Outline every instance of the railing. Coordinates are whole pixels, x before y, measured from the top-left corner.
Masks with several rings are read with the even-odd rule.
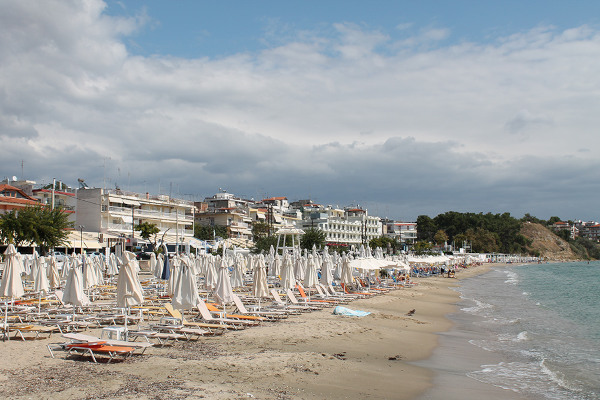
[[[157,218],[160,219],[168,219],[184,221],[193,221],[193,216],[180,212],[181,213],[171,212],[164,212],[152,210],[140,209],[134,209],[133,212],[134,216],[139,217],[144,217],[144,216]],[[121,213],[128,215],[132,215],[132,209],[130,208],[110,206],[108,208],[108,212]]]

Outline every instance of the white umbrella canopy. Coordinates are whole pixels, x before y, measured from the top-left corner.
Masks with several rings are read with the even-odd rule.
[[[297,257],[295,258],[294,267],[294,273],[296,280],[301,281],[303,281],[305,276],[305,272],[307,260],[307,257]]]
[[[85,289],[88,289],[97,284],[97,278],[94,269],[93,264],[88,256],[83,256],[82,259],[83,283]]]
[[[34,287],[33,285],[34,292],[42,292],[47,293],[50,288],[49,282],[47,276],[47,271],[45,257],[39,257],[37,261],[36,275],[34,277]]]
[[[224,305],[233,302],[233,293],[226,263],[224,263],[220,256],[217,256],[216,262],[218,278],[216,287],[214,289],[214,294],[220,303]]]
[[[0,296],[5,297],[17,298],[22,296],[24,293],[24,289],[21,276],[23,269],[17,256],[17,252],[13,244],[9,244],[5,253],[5,267],[0,286]]]
[[[207,290],[211,290],[216,287],[218,278],[217,274],[217,270],[215,265],[217,260],[215,256],[209,255],[205,262],[206,267],[205,282],[205,286]]]
[[[156,276],[157,270],[157,266],[158,262],[157,261],[156,254],[152,251],[150,256],[149,265],[149,269],[152,273],[154,276],[158,278],[158,276]]]
[[[330,257],[326,257],[323,262],[321,268],[321,283],[326,286],[328,286],[333,283],[333,277],[332,273],[333,265],[332,261]]]
[[[110,276],[112,276],[117,275],[119,271],[118,267],[118,263],[116,255],[112,252],[108,258],[108,264],[106,274]]]
[[[266,268],[265,261],[263,255],[259,255],[255,261],[253,279],[252,292],[253,296],[260,298],[268,296],[268,288],[266,272]]]
[[[352,267],[350,265],[350,261],[347,255],[342,256],[341,267],[341,273],[340,282],[346,285],[349,285],[353,283],[352,271]]]
[[[234,287],[240,287],[244,286],[244,270],[243,272],[244,265],[240,255],[239,255],[235,257],[233,273],[231,279],[231,286]]]
[[[293,266],[291,258],[288,253],[284,257],[281,276],[281,287],[284,289],[293,289],[296,285],[296,281],[295,279]]]
[[[318,282],[317,267],[315,263],[315,259],[311,253],[308,257],[308,259],[305,273],[304,286],[308,287],[308,288],[316,286]]]
[[[281,267],[281,262],[282,264],[281,257],[277,253],[270,265],[269,272],[269,276],[276,277],[280,275]]]
[[[85,306],[90,304],[89,297],[85,294],[83,284],[83,279],[81,271],[79,267],[75,266],[69,270],[69,274],[65,286],[63,296],[63,302],[71,304],[75,306]]]
[[[177,280],[174,286],[172,299],[171,303],[175,309],[188,309],[196,307],[200,300],[196,284],[196,276],[193,271],[193,268],[187,263],[182,263],[179,268],[180,270],[177,276]]]
[[[167,285],[167,295],[172,296],[174,292],[175,281],[176,282],[178,278],[178,274],[180,273],[181,259],[177,254],[171,260],[169,266],[170,270]]]
[[[56,288],[60,287],[60,277],[59,275],[57,262],[55,257],[51,255],[49,266],[50,264],[49,275],[49,286],[52,288]],[[63,264],[63,268],[65,268],[64,263]]]
[[[135,258],[135,254],[125,251],[123,254],[123,258],[124,264],[120,267],[117,283],[117,306],[126,308],[137,305],[142,304],[144,300],[143,294],[143,290],[140,283],[138,275],[139,268]]]

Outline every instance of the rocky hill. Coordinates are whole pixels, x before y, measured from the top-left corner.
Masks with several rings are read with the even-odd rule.
[[[550,230],[542,225],[535,223],[525,222],[521,230],[521,234],[527,238],[532,240],[532,244],[528,247],[535,252],[539,252],[540,256],[550,260],[559,261],[565,261],[578,259],[577,255],[572,251],[571,247],[567,242],[556,235]]]

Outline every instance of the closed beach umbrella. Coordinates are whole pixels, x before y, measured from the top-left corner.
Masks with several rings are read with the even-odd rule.
[[[305,276],[305,272],[307,260],[307,258],[305,257],[300,256],[295,258],[294,269],[294,273],[296,280],[301,281],[303,281]]]
[[[227,266],[222,260],[220,256],[217,256],[216,261],[218,272],[217,271],[218,277],[217,284],[214,290],[214,294],[220,303],[224,305],[233,301],[233,291],[231,285]]]
[[[206,266],[205,285],[207,290],[211,290],[215,288],[217,284],[218,277],[217,270],[215,265],[217,258],[213,256],[209,256],[206,261]]]
[[[113,276],[118,274],[118,264],[116,255],[112,252],[108,258],[108,263],[106,273],[109,276]]]
[[[139,281],[137,264],[135,260],[135,254],[125,251],[123,256],[124,264],[121,266],[117,282],[117,306],[120,307],[126,308],[137,305],[142,304],[144,300],[143,295],[143,290]]]
[[[333,277],[332,272],[333,266],[332,262],[331,257],[325,257],[321,269],[321,283],[326,286],[329,286],[333,281]]]
[[[315,262],[315,260],[312,254],[309,255],[305,273],[304,286],[309,287],[315,287],[318,282],[317,268]]]
[[[281,285],[283,289],[293,289],[296,285],[296,281],[294,275],[294,271],[291,258],[288,253],[284,257],[282,270],[281,277]]]
[[[182,263],[179,268],[180,270],[177,275],[177,279],[173,289],[172,304],[174,309],[190,309],[196,307],[200,301],[196,284],[196,277],[192,270],[192,267],[186,263]]]
[[[46,265],[45,257],[39,257],[37,263],[36,274],[34,277],[34,292],[42,293],[41,292],[47,293],[49,290],[49,284],[47,276]]]
[[[69,271],[63,294],[63,302],[77,306],[85,306],[90,304],[89,297],[85,294],[83,284],[83,279],[81,271],[79,267],[73,266]]]
[[[0,296],[5,297],[16,298],[21,297],[24,293],[24,289],[21,276],[21,272],[23,268],[19,263],[16,250],[13,244],[9,244],[4,254],[5,256],[5,266],[0,287]]]
[[[269,274],[269,276],[276,277],[280,275],[281,265],[281,259],[278,253],[274,257],[273,261],[270,265]]]
[[[260,298],[268,296],[268,288],[266,272],[266,268],[265,261],[263,255],[260,255],[256,261],[254,268],[252,292],[253,296]]]
[[[149,268],[153,275],[156,277],[156,271],[158,262],[157,261],[156,254],[153,252],[151,252],[149,263]]]
[[[341,265],[341,277],[340,279],[341,283],[346,284],[344,285],[349,285],[353,283],[352,270],[350,263],[349,257],[345,254],[342,258]]]
[[[56,288],[60,287],[60,279],[56,258],[53,256],[51,256],[50,259],[49,281],[49,286],[52,288]],[[63,264],[63,268],[65,268],[64,263]]]
[[[244,280],[243,261],[239,255],[235,258],[233,273],[231,279],[231,286],[234,287],[240,287],[244,286]]]
[[[170,267],[169,262],[168,251],[166,246],[163,247],[164,251],[164,258],[163,269],[161,275],[161,279],[165,280],[169,280],[170,276]]]

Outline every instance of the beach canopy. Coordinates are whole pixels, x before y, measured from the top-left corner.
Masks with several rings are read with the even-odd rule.
[[[138,267],[135,254],[128,251],[125,251],[123,255],[124,264],[120,267],[117,283],[117,306],[125,308],[142,304],[144,300],[143,294],[143,290],[138,277]]]
[[[284,289],[291,289],[295,288],[296,284],[296,280],[295,280],[293,264],[290,255],[286,253],[284,257],[281,275],[281,287]]]
[[[180,267],[180,271],[177,275],[177,280],[174,286],[172,299],[171,303],[175,309],[190,309],[196,307],[200,301],[196,283],[196,277],[188,263],[184,262]]]
[[[86,306],[90,304],[89,297],[85,294],[83,284],[83,279],[81,271],[78,266],[73,266],[69,271],[69,272],[65,286],[62,301],[65,303],[71,304],[75,306]]]
[[[20,262],[16,250],[13,244],[9,244],[5,253],[5,266],[0,287],[0,296],[5,297],[16,298],[21,297],[24,293],[24,289],[21,277],[21,272],[24,268],[19,264]]]
[[[259,298],[268,296],[268,288],[266,272],[266,267],[264,258],[261,253],[255,261],[253,279],[254,279],[252,287],[252,295]]]
[[[217,276],[218,274],[217,284],[214,290],[214,294],[215,296],[221,304],[225,304],[233,302],[233,293],[226,263],[222,260],[220,256],[217,256]]]

